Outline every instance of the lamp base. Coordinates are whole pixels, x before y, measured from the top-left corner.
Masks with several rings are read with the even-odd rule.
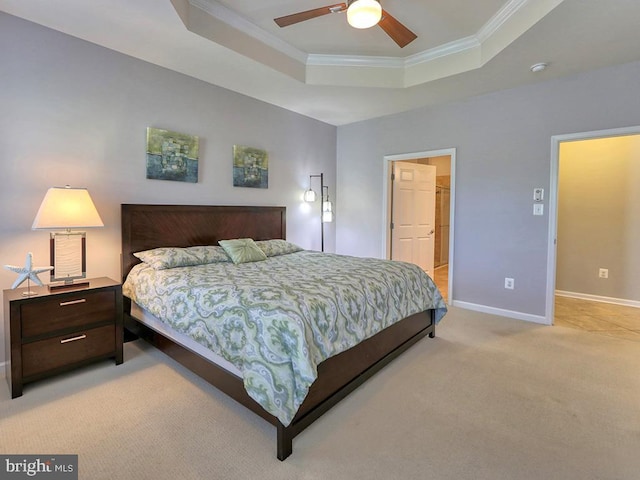
[[[90,281],[83,281],[79,282],[66,283],[54,284],[48,284],[49,291],[71,290],[88,288],[90,285]]]

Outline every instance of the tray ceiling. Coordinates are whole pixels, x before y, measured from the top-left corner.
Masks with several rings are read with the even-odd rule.
[[[640,7],[638,0],[500,0],[382,0],[382,7],[418,35],[418,39],[401,49],[378,27],[358,31],[348,25],[344,14],[330,14],[280,29],[272,18],[331,4],[320,0],[81,0],[0,0],[0,10],[97,44],[335,125],[339,125],[545,80],[615,64],[640,60],[640,31],[637,27]],[[546,61],[550,67],[540,73],[531,73],[529,66]]]

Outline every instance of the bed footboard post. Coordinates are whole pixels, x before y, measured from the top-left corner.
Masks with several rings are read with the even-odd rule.
[[[285,460],[292,452],[292,443],[293,437],[292,432],[289,428],[285,427],[282,423],[278,422],[277,427],[277,458],[281,461]]]
[[[429,312],[430,316],[431,326],[430,325],[431,330],[429,333],[429,338],[434,338],[435,336],[435,329],[436,325],[435,318],[435,309],[431,309]]]

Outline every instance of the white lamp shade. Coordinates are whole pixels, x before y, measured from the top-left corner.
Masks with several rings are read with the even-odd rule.
[[[324,223],[328,223],[332,222],[333,219],[332,202],[328,200],[324,200],[322,204],[322,222]]]
[[[375,25],[380,21],[382,14],[382,9],[380,3],[376,0],[356,0],[355,2],[351,3],[347,10],[347,18],[348,22],[352,27],[362,29],[370,28]]]
[[[32,229],[62,229],[96,227],[102,227],[104,225],[87,190],[83,188],[57,187],[51,187],[47,192],[41,204],[32,226]]]
[[[304,196],[304,201],[310,203],[312,203],[316,201],[316,194],[314,190],[310,189],[309,189],[305,191]]]

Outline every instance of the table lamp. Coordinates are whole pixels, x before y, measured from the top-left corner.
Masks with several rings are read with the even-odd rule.
[[[49,286],[49,290],[84,287],[89,285],[88,281],[75,281],[86,278],[86,232],[71,230],[80,228],[103,227],[103,223],[86,188],[72,188],[68,185],[64,187],[53,187],[49,188],[41,204],[31,229],[65,229],[65,232],[51,232],[50,237],[50,255],[52,268],[51,273],[51,281],[64,283]]]

